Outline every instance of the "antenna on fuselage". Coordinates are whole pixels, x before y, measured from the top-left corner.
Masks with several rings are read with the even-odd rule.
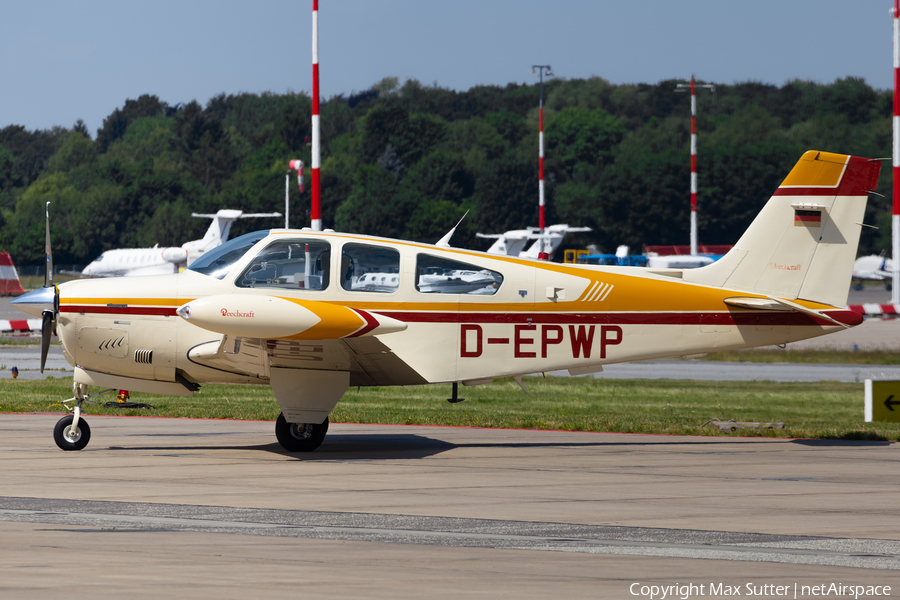
[[[451,247],[449,242],[458,227],[467,215],[469,211],[467,210],[466,212],[452,229],[439,240],[435,245],[439,247]]]

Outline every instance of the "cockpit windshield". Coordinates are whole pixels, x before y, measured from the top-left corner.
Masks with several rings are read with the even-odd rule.
[[[233,265],[241,259],[249,249],[270,233],[267,229],[250,233],[237,237],[222,244],[194,261],[188,269],[221,280],[227,275]]]

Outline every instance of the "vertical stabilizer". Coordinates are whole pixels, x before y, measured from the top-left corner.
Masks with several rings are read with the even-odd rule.
[[[216,247],[228,239],[231,227],[234,221],[242,216],[243,212],[239,210],[233,210],[221,209],[215,215],[203,214],[191,214],[195,217],[203,217],[212,219],[210,226],[199,244],[203,251],[208,251]]]
[[[808,150],[801,158],[735,246],[720,260],[703,268],[683,271],[683,280],[788,299],[800,299],[838,306],[846,305],[852,271],[869,191],[877,186],[881,163],[863,158]]]

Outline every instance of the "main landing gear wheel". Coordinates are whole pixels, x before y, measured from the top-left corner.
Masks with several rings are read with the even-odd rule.
[[[57,423],[54,429],[54,439],[59,448],[66,451],[73,451],[82,450],[88,443],[90,439],[90,428],[84,419],[80,418],[76,427],[72,427],[74,416],[70,414],[60,419]]]
[[[276,422],[275,429],[276,437],[284,449],[290,452],[310,452],[318,448],[323,441],[328,429],[329,422],[327,418],[320,424],[306,423],[288,423],[283,414],[280,414]]]

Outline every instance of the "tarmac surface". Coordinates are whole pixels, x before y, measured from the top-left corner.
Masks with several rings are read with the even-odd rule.
[[[639,596],[641,586],[687,584],[738,586],[784,585],[806,598],[802,586],[832,585],[892,586],[891,596],[900,591],[900,520],[896,516],[898,443],[692,437],[402,426],[334,425],[320,450],[303,456],[284,453],[273,437],[273,423],[91,416],[92,441],[85,451],[65,453],[54,446],[50,432],[59,415],[0,414],[0,598],[279,598],[286,597],[389,598],[515,597],[520,598],[623,598]]]
[[[370,598],[607,598],[650,597],[651,586],[703,585],[692,597],[713,595],[709,585],[738,586],[743,595],[776,596],[766,585],[786,586],[782,596],[813,597],[812,585],[892,586],[889,596],[900,591],[900,525],[895,506],[900,489],[898,443],[671,436],[334,424],[320,450],[306,455],[289,455],[274,441],[273,423],[89,416],[93,439],[85,451],[68,453],[55,448],[51,432],[60,415],[2,414],[0,424],[0,598]],[[801,381],[860,381],[868,376],[900,378],[893,367],[740,363],[671,360],[608,366],[600,377]],[[867,320],[861,327],[792,346],[900,350],[900,321]],[[0,378],[16,365],[22,378],[39,378],[37,347],[0,346]],[[72,376],[58,347],[52,347],[45,376]],[[884,302],[885,291],[868,289],[850,303]],[[19,318],[18,312],[0,301],[0,318]]]

